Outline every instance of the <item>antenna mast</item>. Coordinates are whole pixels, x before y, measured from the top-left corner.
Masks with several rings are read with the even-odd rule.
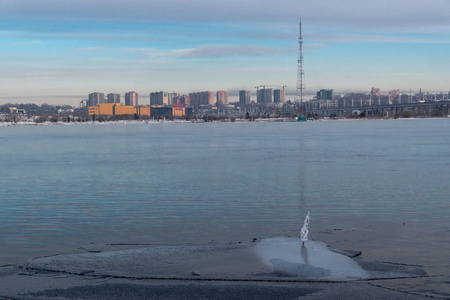
[[[304,80],[303,60],[303,47],[302,30],[301,19],[300,17],[299,24],[299,48],[298,65],[297,88],[296,95],[300,97],[301,109],[303,105],[303,94],[306,89],[305,87]]]

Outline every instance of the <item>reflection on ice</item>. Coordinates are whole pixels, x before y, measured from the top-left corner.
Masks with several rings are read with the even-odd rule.
[[[309,265],[308,253],[308,249],[307,248],[303,243],[303,240],[302,243],[301,249],[300,253],[301,251],[301,256],[303,260],[306,265]]]
[[[355,261],[348,257],[334,252],[329,249],[326,244],[321,242],[311,241],[302,246],[301,241],[297,238],[274,238],[261,241],[256,248],[258,254],[264,262],[272,267],[274,272],[288,276],[293,276],[305,278],[321,278],[325,280],[347,280],[366,279],[370,277],[370,274],[359,266]]]

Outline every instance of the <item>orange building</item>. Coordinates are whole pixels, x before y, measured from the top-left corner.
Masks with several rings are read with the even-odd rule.
[[[102,103],[97,106],[91,107],[88,108],[89,115],[113,115],[114,113],[114,108],[116,105],[120,105],[122,104],[112,103]]]
[[[88,107],[88,114],[91,115],[98,115],[99,113],[99,107],[97,106],[90,106],[92,107]]]
[[[117,105],[121,105],[122,104],[112,103],[103,103],[98,105],[99,109],[99,115],[114,115],[114,109]]]
[[[114,107],[114,115],[133,115],[137,114],[137,108],[133,106],[129,106],[119,105]]]
[[[151,116],[151,107],[149,106],[143,106],[141,107],[137,107],[137,114],[141,116]]]
[[[185,117],[186,115],[185,108],[183,104],[173,104],[172,107],[172,116],[175,117]]]
[[[126,115],[131,114],[133,115],[137,113],[137,108],[133,106],[126,106],[121,103],[102,103],[97,106],[91,107],[88,108],[88,111],[89,115]]]
[[[118,115],[134,115],[136,114],[140,116],[163,116],[182,117],[186,117],[186,107],[182,104],[173,104],[170,108],[170,106],[155,105],[151,106],[126,106],[121,103],[103,103],[93,107],[88,107],[89,115],[107,115],[111,116]]]

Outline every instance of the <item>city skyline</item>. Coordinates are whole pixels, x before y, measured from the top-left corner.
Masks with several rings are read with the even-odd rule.
[[[256,6],[253,2],[192,0],[188,3],[181,1],[130,1],[44,0],[33,2],[22,0],[0,0],[0,103],[15,102],[28,102],[76,105],[94,90],[123,95],[129,91],[135,91],[145,99],[150,92],[161,90],[186,94],[202,90],[229,91],[230,102],[238,100],[238,90],[251,90],[252,100],[256,98],[255,85],[286,85],[286,99],[293,99],[296,85],[298,45],[298,19],[302,17],[306,90],[308,100],[320,89],[333,89],[336,93],[369,91],[374,85],[386,92],[398,89],[403,92],[432,91],[448,92],[450,85],[446,82],[450,63],[446,55],[450,47],[450,20],[446,15],[450,8],[450,0],[425,1],[421,0],[367,3],[351,0],[337,2],[324,0],[313,2],[288,0],[281,4],[271,0],[259,1]]]

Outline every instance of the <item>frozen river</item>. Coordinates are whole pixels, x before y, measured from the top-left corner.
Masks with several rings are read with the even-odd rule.
[[[0,127],[1,188],[0,193],[0,265],[26,261],[35,257],[70,251],[89,243],[188,246],[217,246],[272,237],[297,237],[307,211],[311,212],[310,239],[324,242],[335,248],[361,250],[365,259],[379,261],[422,266],[429,276],[424,278],[379,282],[383,286],[428,295],[450,297],[448,270],[450,266],[449,180],[450,176],[450,119],[338,121],[298,123],[294,122],[175,124],[112,124],[108,125]]]

